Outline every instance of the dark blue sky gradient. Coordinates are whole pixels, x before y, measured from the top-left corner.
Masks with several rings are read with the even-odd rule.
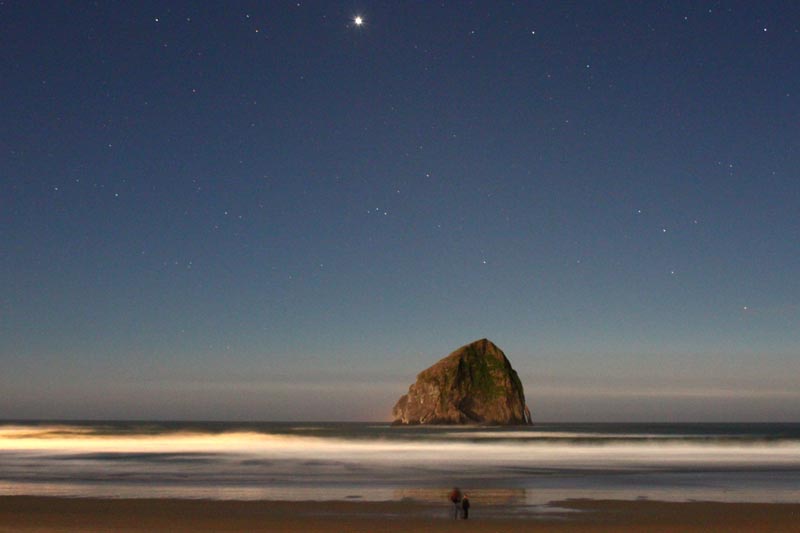
[[[800,420],[800,5],[795,2],[197,2],[127,2],[71,3],[0,1],[0,298],[0,418],[385,419],[416,373],[465,342],[487,336],[503,348],[522,376],[535,418],[544,420]]]

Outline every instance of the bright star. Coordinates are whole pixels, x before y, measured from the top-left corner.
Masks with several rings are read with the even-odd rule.
[[[354,24],[357,26],[362,26],[364,22],[363,18],[360,16],[356,16],[354,19]]]

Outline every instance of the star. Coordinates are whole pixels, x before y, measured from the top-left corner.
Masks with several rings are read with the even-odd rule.
[[[364,24],[364,20],[363,19],[360,15],[356,16],[355,16],[353,21],[356,26],[361,26]]]

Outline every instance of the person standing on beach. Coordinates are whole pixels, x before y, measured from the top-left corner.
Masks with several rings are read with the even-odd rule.
[[[450,494],[449,498],[452,503],[454,507],[454,511],[453,518],[457,520],[459,517],[460,505],[462,497],[461,491],[456,487],[454,487]]]
[[[464,493],[463,498],[461,502],[461,507],[463,512],[461,517],[465,520],[469,519],[468,518],[470,506],[470,502],[466,493]]]

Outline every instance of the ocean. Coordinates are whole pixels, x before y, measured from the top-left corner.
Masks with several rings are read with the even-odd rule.
[[[386,424],[346,423],[32,422],[0,421],[0,495],[37,495],[114,498],[182,498],[294,500],[398,500],[441,501],[454,485],[484,504],[531,506],[569,498],[580,498],[776,502],[800,502],[800,424],[539,424],[529,427],[394,427]]]

